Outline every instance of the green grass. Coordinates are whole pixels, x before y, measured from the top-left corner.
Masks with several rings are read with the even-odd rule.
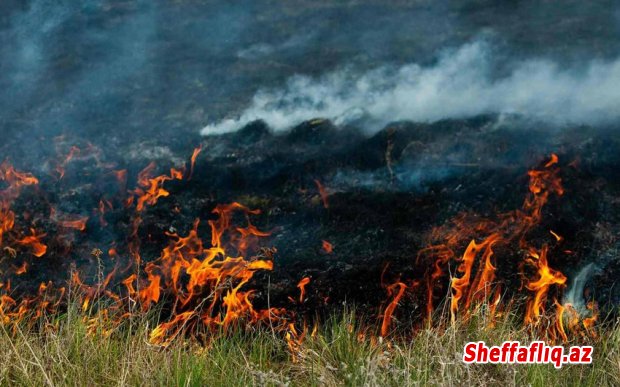
[[[323,386],[342,385],[532,385],[537,386],[560,385],[620,385],[620,329],[617,324],[607,324],[595,342],[594,364],[566,366],[558,370],[551,365],[466,365],[461,362],[463,344],[468,341],[486,340],[488,345],[499,344],[505,340],[520,340],[526,344],[534,339],[513,317],[509,317],[490,330],[486,320],[477,316],[444,329],[429,328],[399,339],[385,340],[367,335],[362,339],[358,338],[362,329],[353,312],[345,311],[322,323],[313,338],[309,333],[294,358],[282,336],[265,329],[214,335],[206,346],[190,340],[177,341],[166,349],[148,344],[149,328],[153,328],[153,315],[129,322],[108,336],[90,333],[75,307],[67,313],[50,321],[56,329],[43,328],[13,330],[6,326],[0,330],[0,384],[5,385],[73,385],[77,386],[112,385],[220,386],[275,385]]]

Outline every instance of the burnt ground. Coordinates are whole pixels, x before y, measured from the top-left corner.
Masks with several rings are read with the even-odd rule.
[[[167,173],[170,167],[186,165],[194,147],[203,145],[191,180],[166,182],[170,194],[145,210],[139,233],[143,261],[155,260],[168,242],[167,231],[186,235],[196,217],[202,220],[199,230],[204,239],[209,239],[207,220],[215,218],[211,212],[217,204],[237,201],[263,212],[251,219],[260,229],[272,232],[260,245],[277,248],[274,271],[258,273],[250,286],[257,288],[257,305],[265,305],[269,289],[271,305],[286,306],[309,314],[336,307],[345,301],[356,304],[373,315],[387,296],[380,281],[384,267],[386,284],[399,279],[409,283],[424,276],[430,264],[416,260],[417,252],[428,244],[430,231],[466,211],[491,220],[499,213],[519,209],[528,191],[527,170],[544,164],[552,152],[558,153],[565,193],[562,197],[551,197],[543,212],[543,221],[528,237],[534,245],[550,244],[549,265],[566,273],[570,282],[587,263],[596,263],[584,289],[588,298],[595,298],[602,307],[616,305],[620,300],[620,290],[615,284],[620,268],[617,258],[620,185],[617,128],[570,127],[555,129],[517,117],[484,116],[465,120],[448,120],[431,123],[396,122],[369,137],[353,127],[336,127],[326,120],[306,122],[285,133],[273,134],[263,122],[256,122],[235,133],[211,137],[147,138],[140,142],[125,142],[122,135],[113,135],[94,143],[69,133],[61,137],[39,137],[17,149],[4,146],[4,154],[19,169],[33,172],[42,182],[36,187],[27,187],[13,206],[17,214],[16,229],[25,234],[29,225],[47,233],[48,254],[38,259],[21,250],[16,258],[3,258],[4,275],[12,278],[15,292],[31,290],[44,280],[62,281],[75,266],[87,280],[96,276],[98,264],[90,253],[93,248],[117,248],[121,256],[126,255],[131,225],[131,213],[121,206],[127,190],[135,188],[137,173],[151,161],[156,161],[158,173]],[[507,294],[516,293],[522,283],[516,268],[524,253],[513,247],[497,252],[496,264]],[[61,231],[48,218],[51,206],[63,213],[89,215],[86,231]],[[300,307],[287,299],[298,296],[297,281],[309,275],[308,300]],[[55,168],[73,145],[82,149],[80,155],[65,165],[65,176],[59,180]],[[424,300],[414,291],[406,299],[410,315],[418,314]],[[127,188],[120,188],[110,171],[128,169]],[[104,214],[104,227],[96,210],[103,197],[115,206]],[[26,274],[14,277],[10,271],[24,259],[32,265]],[[315,181],[319,181],[329,193],[327,209],[324,205]],[[30,148],[39,163],[16,152]],[[335,246],[331,255],[322,250],[323,239]],[[109,272],[115,260],[104,254],[103,264]],[[553,230],[565,238],[556,245],[548,230]],[[440,290],[450,279],[441,278]]]

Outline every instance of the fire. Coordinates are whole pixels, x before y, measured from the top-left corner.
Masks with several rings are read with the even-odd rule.
[[[290,352],[292,356],[292,360],[294,363],[298,362],[301,356],[301,352],[300,350],[305,338],[307,332],[307,328],[304,324],[304,329],[300,333],[296,328],[294,323],[290,323],[287,328],[288,328],[285,335],[285,339]]]
[[[14,199],[19,193],[22,186],[38,185],[39,180],[31,174],[17,171],[12,165],[5,161],[0,166],[0,181],[6,182],[9,186],[3,191],[1,191],[3,198],[10,199]]]
[[[310,282],[310,278],[308,277],[303,277],[305,278],[301,279],[297,285],[297,286],[300,290],[299,302],[301,303],[304,301],[305,293],[305,288]]]
[[[56,171],[58,174],[58,178],[59,180],[63,178],[65,174],[65,169],[68,163],[72,161],[75,157],[79,155],[81,151],[77,146],[72,146],[69,152],[64,158],[56,167]]]
[[[245,239],[269,234],[260,231],[250,224],[246,227],[234,227],[232,221],[233,212],[241,212],[247,215],[259,213],[238,203],[217,206],[213,212],[218,215],[218,219],[209,221],[211,232],[211,246],[207,248],[199,233],[199,219],[186,237],[170,233],[171,243],[163,250],[158,262],[150,262],[145,270],[148,278],[138,295],[143,308],[147,310],[152,303],[157,303],[163,293],[171,294],[178,299],[170,320],[159,325],[153,332],[150,339],[154,344],[168,345],[170,337],[166,332],[173,332],[172,336],[176,335],[181,327],[189,329],[198,328],[198,323],[208,328],[218,326],[229,327],[238,321],[245,320],[256,323],[262,320],[275,320],[282,312],[276,309],[256,310],[251,302],[255,291],[243,289],[258,270],[273,270],[273,263],[268,256],[254,256],[248,259],[241,256],[228,256],[225,246],[231,244],[235,245],[238,251],[245,251],[250,246]],[[123,282],[130,294],[136,294],[133,284],[138,278],[133,275]]]
[[[199,154],[201,153],[202,149],[202,145],[198,146],[200,147],[195,148],[190,159],[190,171],[187,180],[191,180],[192,176],[193,176],[196,160]]]
[[[21,266],[17,267],[15,270],[15,274],[17,275],[21,275],[27,272],[28,267],[28,263],[27,262],[23,262]]]
[[[324,252],[328,254],[332,254],[333,252],[333,246],[329,241],[323,240],[322,243],[322,248]]]
[[[383,313],[383,319],[381,327],[381,336],[386,337],[389,333],[389,331],[393,314],[400,301],[404,294],[407,287],[403,282],[397,282],[387,287],[388,296],[393,297]]]
[[[426,275],[426,307],[426,320],[430,323],[434,309],[434,296],[436,281],[444,275],[443,265],[446,265],[454,256],[454,251],[445,245],[439,245],[435,246],[430,246],[419,251],[417,255],[416,261],[428,262],[430,260],[435,259],[432,273]]]
[[[530,260],[537,268],[538,279],[530,281],[525,287],[534,292],[534,297],[528,301],[527,309],[525,317],[526,324],[534,323],[538,321],[544,309],[544,305],[549,288],[554,285],[565,285],[567,278],[560,272],[552,269],[548,266],[547,257],[547,248],[545,245],[539,252],[530,252]]]
[[[99,222],[89,222],[89,216],[62,213],[49,203],[42,215],[18,214],[16,224],[16,215],[12,206],[24,187],[38,185],[38,179],[31,174],[17,171],[7,162],[0,164],[0,179],[4,188],[0,193],[0,245],[13,257],[6,275],[27,276],[2,278],[0,289],[0,319],[6,326],[24,322],[31,324],[44,315],[58,312],[66,306],[65,287],[45,281],[29,296],[16,296],[11,290],[11,280],[17,284],[36,270],[37,261],[25,252],[41,258],[49,251],[56,253],[64,247],[67,229],[88,232],[105,228],[117,218],[115,211],[125,211],[126,234],[122,240],[92,248],[90,262],[97,262],[97,274],[87,265],[72,268],[66,285],[77,292],[89,334],[111,334],[112,328],[135,314],[150,312],[155,305],[161,305],[161,321],[149,334],[150,343],[166,347],[177,338],[192,335],[205,339],[216,332],[264,325],[283,335],[294,357],[301,356],[301,347],[309,329],[307,323],[292,310],[270,306],[268,297],[257,283],[261,278],[260,273],[274,270],[277,251],[260,245],[271,233],[253,223],[260,211],[236,202],[216,205],[209,220],[195,219],[192,224],[182,225],[177,218],[163,234],[166,244],[153,254],[153,230],[146,227],[150,207],[157,205],[160,198],[170,196],[168,181],[191,180],[201,147],[197,147],[190,158],[189,171],[171,168],[169,173],[157,176],[155,163],[151,163],[138,174],[135,189],[127,191],[127,171],[108,169],[105,174],[117,192],[96,195],[89,210]],[[391,335],[399,304],[419,300],[422,319],[431,324],[434,310],[445,299],[452,321],[469,318],[478,310],[488,311],[492,325],[502,314],[503,265],[517,259],[514,271],[524,282],[524,322],[530,329],[543,330],[552,339],[570,340],[571,334],[594,337],[598,311],[594,302],[578,309],[559,302],[567,277],[554,267],[554,249],[529,242],[528,237],[541,223],[544,206],[553,198],[564,194],[557,155],[553,154],[547,162],[528,172],[529,182],[523,203],[518,209],[486,218],[470,214],[459,214],[450,223],[429,232],[427,245],[416,253],[415,267],[421,267],[420,277],[412,281],[399,280],[387,285],[380,281],[387,293],[379,329],[382,338]],[[297,284],[299,295],[291,308],[303,308],[311,278],[305,276]],[[73,148],[59,165],[58,173],[64,177],[64,167],[82,151]],[[328,193],[319,180],[315,180],[324,208],[329,208]],[[320,247],[325,254],[333,254],[334,245],[323,239]],[[554,231],[548,230],[558,243],[564,239]],[[54,225],[45,233],[40,231],[45,223]],[[318,299],[329,299],[317,290]],[[176,209],[170,216],[177,216],[183,211]],[[318,329],[315,322],[311,335]],[[100,318],[91,317],[96,312]]]
[[[469,234],[468,229],[476,232],[480,231],[489,233],[481,243],[471,240],[462,257],[462,261],[457,270],[464,275],[452,280],[453,295],[451,301],[451,314],[453,320],[461,302],[465,310],[469,310],[473,301],[482,302],[492,294],[490,287],[495,277],[495,268],[490,258],[494,255],[493,246],[500,245],[504,248],[509,246],[513,240],[519,241],[519,247],[529,249],[525,240],[525,235],[540,222],[542,215],[542,209],[552,192],[562,196],[563,190],[556,166],[558,158],[553,154],[542,170],[532,170],[528,172],[530,178],[529,187],[530,195],[526,197],[521,210],[500,215],[499,222],[481,220],[473,224],[462,218],[456,220],[457,228],[448,234],[447,246],[457,245],[462,237]],[[472,271],[475,264],[478,268],[478,274],[472,279]],[[546,256],[539,264],[546,264]]]
[[[248,285],[256,272],[273,270],[274,249],[259,248],[259,239],[271,235],[251,223],[250,217],[261,213],[236,202],[216,206],[213,212],[216,218],[208,221],[209,232],[206,239],[202,238],[198,218],[185,236],[171,232],[167,234],[170,239],[169,245],[163,249],[159,258],[143,264],[140,254],[140,239],[139,232],[142,222],[140,214],[148,206],[155,206],[158,199],[170,195],[164,187],[165,182],[184,179],[184,171],[171,168],[169,175],[154,176],[155,166],[152,162],[138,175],[137,188],[130,192],[135,201],[127,247],[133,262],[125,266],[119,261],[110,272],[98,274],[97,284],[89,285],[77,271],[73,271],[69,284],[79,290],[81,308],[85,312],[97,309],[107,324],[115,324],[133,313],[133,306],[137,303],[142,311],[147,311],[154,305],[169,300],[172,307],[167,316],[150,334],[153,344],[167,346],[180,332],[219,328],[230,329],[241,323],[254,324],[267,320],[270,325],[283,331],[288,329],[287,318],[293,316],[283,308],[257,309],[252,302],[257,293]],[[17,300],[8,295],[11,291],[10,281],[4,281],[0,316],[6,324],[20,323],[33,310],[36,316],[53,313],[63,300],[64,288],[54,288],[52,283],[42,283],[38,295]],[[19,172],[6,162],[0,166],[0,179],[5,182],[5,189],[0,192],[0,237],[14,232],[15,215],[10,207],[24,186],[38,184],[38,180],[31,174]],[[30,235],[10,238],[16,245],[26,248],[35,256],[42,257],[48,250],[42,240],[46,235],[31,228]],[[85,231],[88,220],[87,216],[60,213],[55,207],[51,207],[49,219],[60,227]],[[104,215],[114,204],[102,197],[96,210],[101,227],[107,225]],[[99,332],[98,319],[85,316],[88,332]],[[112,171],[121,188],[126,185],[126,170]],[[58,166],[63,167],[80,152],[73,147],[69,154]],[[19,266],[10,271],[19,276],[29,269],[28,261]],[[201,150],[200,146],[193,151],[188,179],[192,174],[196,159]],[[123,257],[114,246],[107,251],[110,258],[119,260]],[[117,282],[123,289],[111,289],[110,284],[122,274]],[[96,260],[101,263],[103,252],[94,248]],[[107,306],[103,308],[96,301],[105,297]],[[245,218],[245,224],[240,226],[237,218]],[[134,200],[119,199],[131,206]],[[9,246],[5,246],[6,251],[15,251]],[[112,330],[101,328],[108,333]]]
[[[152,178],[152,174],[156,166],[154,162],[152,162],[140,172],[138,176],[138,187],[133,191],[137,198],[137,202],[136,207],[137,211],[142,211],[146,205],[155,205],[159,198],[168,196],[169,192],[163,188],[164,182],[172,180],[182,180],[183,176],[183,172],[171,167],[169,175],[162,175]]]
[[[175,316],[171,321],[160,324],[152,330],[149,336],[149,341],[152,343],[157,343],[165,346],[170,344],[184,328],[189,320],[196,316],[192,310],[187,312],[181,313]]]
[[[555,300],[556,313],[555,326],[550,327],[550,334],[553,339],[560,339],[565,342],[569,340],[569,333],[576,337],[580,336],[585,337],[591,337],[596,338],[597,334],[594,325],[598,318],[598,308],[595,302],[588,302],[586,308],[590,314],[588,317],[583,317],[570,303],[562,304]]]
[[[144,310],[148,310],[152,303],[158,303],[160,296],[160,286],[161,276],[156,274],[157,266],[152,263],[150,263],[146,266],[145,271],[147,274],[147,279],[148,285],[139,291],[138,296],[142,304]]]
[[[486,219],[466,214],[462,214],[453,219],[452,224],[434,229],[429,236],[434,240],[440,239],[440,243],[429,245],[418,253],[416,263],[430,263],[425,279],[426,315],[427,321],[431,321],[437,290],[441,291],[440,279],[448,274],[451,263],[456,263],[456,275],[450,279],[451,295],[450,302],[451,321],[456,321],[457,313],[462,312],[462,317],[467,318],[478,306],[486,304],[492,323],[499,307],[502,281],[497,279],[495,256],[499,252],[504,255],[526,250],[527,255],[520,266],[523,270],[528,267],[535,271],[536,277],[527,280],[525,287],[529,292],[524,319],[526,325],[536,326],[548,307],[548,294],[552,288],[555,295],[560,295],[567,278],[560,272],[550,267],[548,263],[548,246],[534,247],[527,240],[528,233],[541,223],[542,217],[542,210],[552,195],[561,196],[564,192],[558,166],[559,160],[558,155],[552,154],[549,160],[539,169],[529,170],[528,192],[521,208],[515,211],[499,214],[496,219]],[[557,332],[560,337],[566,336],[560,322],[565,314],[566,307],[558,304],[556,308]],[[391,316],[398,302],[391,302],[387,307],[384,315]],[[390,322],[384,318],[383,333]],[[551,231],[558,242],[563,238]],[[395,288],[391,288],[390,297],[395,293]],[[392,301],[398,301],[401,297],[394,297]]]
[[[552,230],[549,230],[552,235],[553,235],[557,242],[560,242],[563,238]]]
[[[587,303],[587,308],[591,313],[590,317],[583,319],[582,324],[585,329],[590,335],[595,336],[596,334],[594,326],[598,318],[599,313],[597,304],[591,301]]]
[[[41,257],[46,254],[47,250],[47,246],[41,242],[41,238],[47,234],[39,234],[33,229],[31,229],[31,235],[22,238],[16,241],[20,245],[30,248],[33,255],[37,257]]]
[[[473,299],[482,300],[490,295],[490,287],[494,278],[495,268],[490,261],[493,254],[492,246],[501,238],[498,234],[493,234],[480,244],[476,244],[474,240],[471,241],[463,254],[462,261],[457,270],[464,275],[459,278],[453,278],[452,283],[453,295],[451,301],[451,317],[453,322],[459,307],[459,302],[464,298],[464,309],[468,311]],[[482,251],[480,268],[473,282],[471,280],[472,268],[477,256]]]
[[[3,208],[4,209],[0,209],[0,246],[2,243],[4,234],[8,232],[13,229],[15,222],[15,214],[11,210]]]
[[[329,208],[328,196],[329,196],[328,192],[322,184],[318,179],[315,179],[314,181],[316,185],[323,203],[324,208]]]
[[[0,191],[0,246],[4,241],[4,235],[13,230],[15,226],[15,214],[11,209],[13,202],[20,194],[23,187],[37,185],[39,184],[39,180],[30,173],[21,172],[16,169],[6,161],[0,164],[0,181],[7,187]],[[41,246],[36,246],[40,249],[34,250],[37,254],[41,252]],[[27,238],[24,243],[30,243]],[[43,251],[42,255],[46,252]]]

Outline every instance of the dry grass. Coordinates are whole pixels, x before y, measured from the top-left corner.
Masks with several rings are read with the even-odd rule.
[[[498,344],[506,340],[530,341],[535,339],[520,327],[515,319],[509,317],[492,329],[486,328],[488,322],[476,316],[446,329],[428,329],[418,332],[409,339],[386,341],[359,337],[361,330],[354,313],[346,311],[322,324],[315,337],[307,337],[293,361],[285,341],[268,330],[215,335],[207,346],[180,341],[165,349],[150,345],[147,339],[153,316],[130,322],[109,336],[90,334],[75,307],[50,322],[55,328],[40,327],[28,330],[3,328],[0,332],[1,355],[0,378],[1,385],[167,385],[172,386],[201,385],[329,385],[493,385],[620,385],[620,328],[614,323],[600,333],[600,339],[595,342],[594,364],[586,366],[566,366],[559,370],[550,365],[466,365],[461,362],[463,343],[473,340],[485,340],[489,344]]]

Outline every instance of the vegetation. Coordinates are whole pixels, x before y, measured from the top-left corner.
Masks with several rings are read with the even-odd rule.
[[[481,312],[444,329],[429,328],[416,332],[406,339],[402,336],[386,340],[367,333],[354,312],[346,311],[320,324],[315,334],[308,333],[303,342],[292,352],[284,338],[268,329],[255,328],[228,333],[211,334],[200,344],[197,339],[177,340],[168,348],[149,345],[148,334],[156,318],[153,314],[129,321],[112,331],[105,331],[105,320],[93,330],[93,324],[100,316],[90,316],[90,320],[78,313],[77,305],[67,312],[35,327],[3,326],[0,332],[1,355],[0,378],[1,385],[165,385],[169,386],[264,385],[428,385],[620,385],[620,326],[610,323],[604,324],[594,342],[594,363],[590,365],[570,365],[557,370],[551,365],[464,365],[461,360],[464,342],[484,340],[491,346],[507,340],[519,340],[526,343],[536,339],[522,327],[516,316],[508,316],[491,328]]]

